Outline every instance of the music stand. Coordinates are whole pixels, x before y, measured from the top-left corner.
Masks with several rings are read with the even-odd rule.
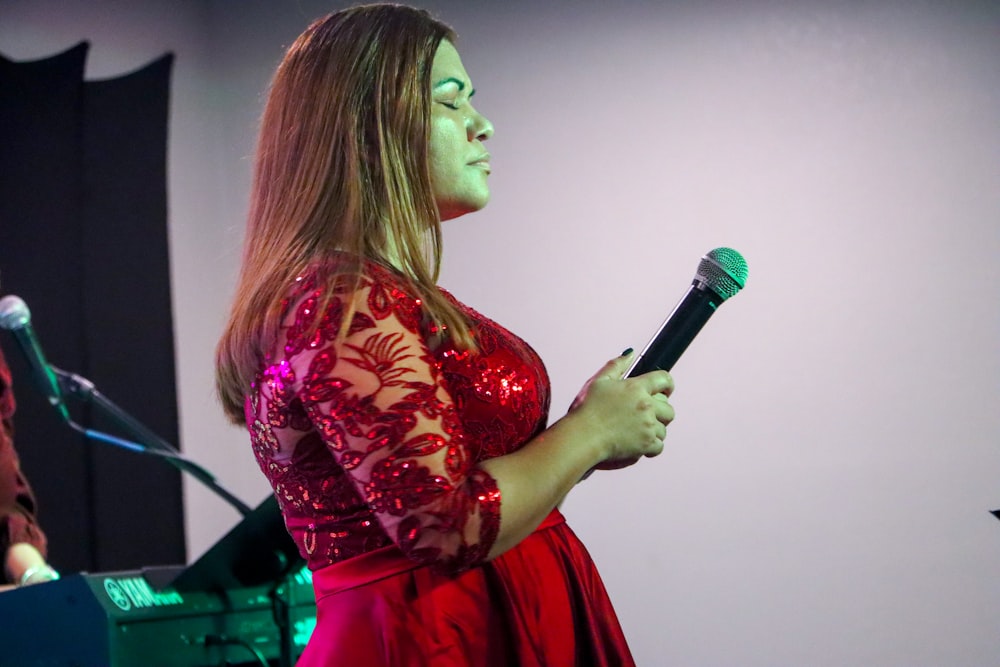
[[[276,498],[271,494],[195,562],[164,583],[178,592],[214,592],[223,594],[238,589],[266,586],[273,610],[273,617],[280,634],[281,656],[280,664],[284,667],[291,667],[293,663],[293,639],[291,629],[291,604],[283,596],[289,595],[287,584],[294,572],[303,567],[304,561],[286,529]]]
[[[304,562],[286,529],[275,497],[270,495],[194,563],[189,566],[167,584],[179,592],[196,591],[216,592],[279,583],[291,572]]]

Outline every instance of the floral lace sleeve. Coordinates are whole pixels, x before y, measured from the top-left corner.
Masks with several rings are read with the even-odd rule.
[[[268,373],[286,375],[271,385],[291,388],[295,394],[284,398],[300,401],[309,420],[389,536],[409,558],[450,570],[464,569],[484,559],[497,536],[500,518],[500,494],[494,480],[475,465],[451,398],[422,332],[420,301],[399,287],[365,278],[355,292],[337,288],[315,334],[306,335],[321,293],[313,288],[288,306],[282,361],[269,367]],[[355,309],[346,338],[337,340],[337,334],[350,299]],[[281,400],[272,400],[269,410],[281,410]]]

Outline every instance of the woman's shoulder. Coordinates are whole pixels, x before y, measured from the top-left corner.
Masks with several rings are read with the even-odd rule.
[[[320,294],[325,293],[344,299],[350,299],[352,295],[363,296],[372,291],[382,292],[388,291],[398,298],[419,299],[417,292],[402,274],[398,270],[378,261],[341,252],[311,264],[295,278],[289,292],[290,297],[297,300],[310,294]]]
[[[326,319],[348,312],[369,316],[376,321],[382,321],[394,314],[408,328],[415,332],[420,331],[423,320],[422,303],[419,292],[399,271],[385,264],[371,259],[339,253],[310,266],[297,277],[283,304],[283,321],[310,319],[310,313],[319,313]]]

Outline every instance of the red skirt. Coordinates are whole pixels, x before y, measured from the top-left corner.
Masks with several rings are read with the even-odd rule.
[[[457,575],[444,575],[408,560],[391,546],[313,572],[317,604],[317,625],[297,667],[635,667],[607,592],[588,553],[556,509],[534,533],[500,557]]]

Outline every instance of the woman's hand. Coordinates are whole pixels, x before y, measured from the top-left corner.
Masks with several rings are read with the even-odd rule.
[[[673,389],[673,380],[667,372],[655,371],[635,378],[621,379],[633,357],[626,355],[609,362],[585,384],[568,414],[516,451],[480,462],[478,466],[495,480],[503,498],[500,529],[488,558],[494,558],[524,539],[587,473],[595,468],[611,469],[629,466],[644,456],[655,456],[661,452],[667,424],[673,419],[674,412],[667,399]]]
[[[47,564],[43,555],[31,544],[22,542],[11,545],[8,549],[4,558],[5,573],[7,580],[17,587],[50,581],[58,579],[59,575],[52,567]]]
[[[674,410],[668,400],[674,389],[673,378],[665,371],[654,371],[632,378],[621,378],[633,359],[633,352],[610,361],[588,380],[570,408],[570,417],[588,422],[588,432],[600,442],[604,455],[596,468],[605,470],[626,467],[635,463],[642,457],[652,457],[661,453],[667,425],[674,419]]]

